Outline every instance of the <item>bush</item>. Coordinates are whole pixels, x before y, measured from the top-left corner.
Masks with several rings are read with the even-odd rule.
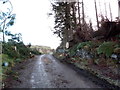
[[[35,49],[34,49],[30,51],[31,53],[37,55],[41,55],[41,53]]]
[[[90,47],[94,46],[94,43],[90,41],[86,42],[83,42],[78,44],[77,49],[85,48],[83,47],[86,46],[90,48]]]
[[[2,59],[2,63],[8,62],[9,66],[13,66],[14,62],[14,59],[10,58],[9,56],[5,54],[1,54]]]
[[[17,59],[17,58],[26,59],[30,57],[31,56],[30,53],[31,51],[31,53],[36,55],[40,55],[41,53],[35,49],[32,50],[32,49],[26,46],[25,46],[23,42],[18,42],[20,43],[14,42],[13,41],[11,42],[3,43],[3,47],[2,52],[12,58]],[[15,47],[16,45],[16,49],[15,51]]]
[[[76,53],[78,44],[76,44],[76,45],[69,49],[69,51],[68,51],[70,56],[74,56]]]
[[[110,57],[112,54],[114,50],[115,43],[111,42],[104,42],[104,43],[100,45],[97,49],[97,53],[100,54],[104,54],[108,57]]]
[[[3,43],[3,45],[2,52],[12,58],[18,58],[19,57],[19,53],[18,52],[14,50],[14,48],[13,44],[9,43]]]
[[[93,47],[95,44],[91,41],[87,41],[89,42],[84,42],[77,44],[74,46],[69,50],[70,56],[74,56],[76,54],[77,50],[82,49],[83,48],[88,50],[88,49]]]
[[[2,58],[2,72],[0,72],[2,75],[2,79],[6,78],[6,73],[7,73],[11,70],[11,66],[12,68],[15,64],[14,59],[10,58],[9,56],[5,54],[1,54],[0,58],[1,56]],[[8,63],[8,66],[3,66],[4,63]]]

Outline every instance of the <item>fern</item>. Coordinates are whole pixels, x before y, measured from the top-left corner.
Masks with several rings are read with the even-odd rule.
[[[106,55],[107,57],[111,56],[114,50],[114,47],[115,43],[111,42],[104,42],[104,43],[100,45],[97,49],[98,54],[102,54],[102,53]]]
[[[75,55],[77,50],[83,48],[85,47],[83,46],[88,46],[89,47],[93,46],[93,42],[89,41],[90,42],[84,42],[77,44],[74,46],[69,50],[70,56],[74,56]]]
[[[78,44],[77,49],[80,49],[84,47],[84,46],[88,46],[89,47],[93,46],[93,42],[89,41],[90,42],[83,42]]]
[[[76,45],[72,47],[69,51],[70,56],[74,56],[77,50],[77,48],[78,44],[76,44]]]

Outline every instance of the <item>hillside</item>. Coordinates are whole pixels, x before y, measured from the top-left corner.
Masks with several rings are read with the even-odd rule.
[[[39,50],[38,51],[44,54],[46,54],[54,51],[50,48],[52,47],[46,46],[41,46],[37,45],[33,45],[32,44],[31,49]]]

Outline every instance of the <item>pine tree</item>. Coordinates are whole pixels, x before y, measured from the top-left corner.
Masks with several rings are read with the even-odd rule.
[[[75,6],[76,2],[70,2],[72,3],[68,2],[55,2],[57,3],[52,3],[54,14],[55,12],[55,28],[54,26],[55,30],[54,33],[58,35],[61,39],[63,47],[64,45],[65,47],[66,42],[67,42],[72,38],[73,30],[76,29],[77,25],[76,14],[76,8]]]

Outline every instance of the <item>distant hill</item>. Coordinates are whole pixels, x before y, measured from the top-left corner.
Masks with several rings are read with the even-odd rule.
[[[52,50],[51,47],[47,46],[41,46],[37,45],[33,45],[29,48],[35,49],[44,54],[50,53],[53,52],[53,48]]]

